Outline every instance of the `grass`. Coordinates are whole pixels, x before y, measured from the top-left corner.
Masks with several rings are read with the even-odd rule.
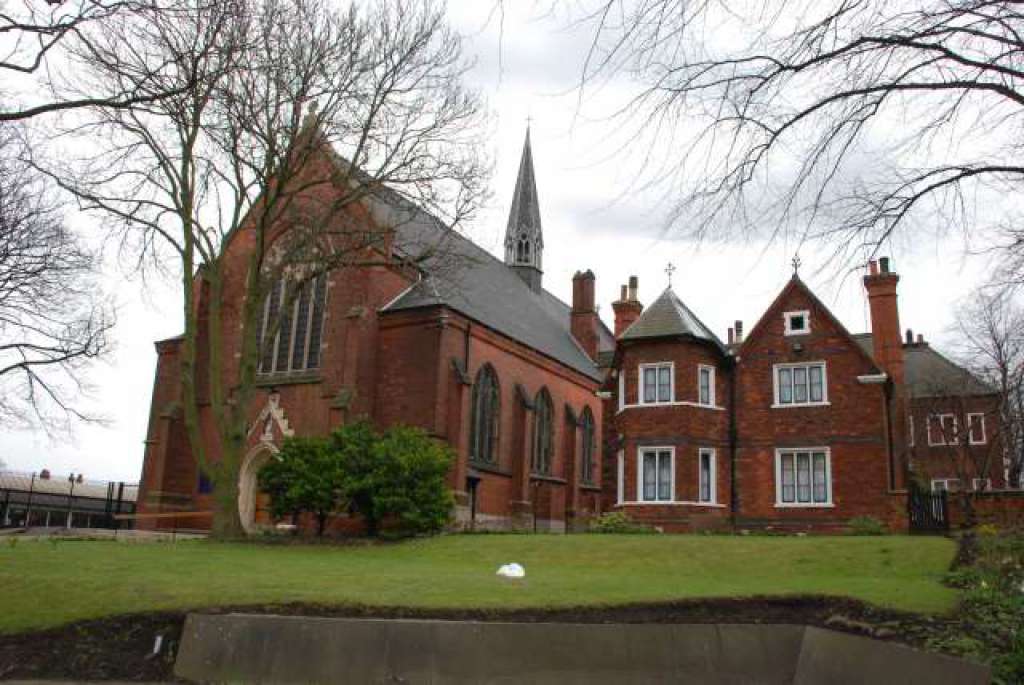
[[[297,602],[440,608],[554,607],[732,596],[818,594],[853,597],[883,607],[922,612],[946,612],[956,605],[957,593],[940,582],[956,550],[948,539],[894,536],[876,537],[767,537],[618,535],[460,535],[373,546],[227,544],[203,541],[151,544],[86,541],[28,541],[0,545],[0,632],[13,632],[113,614],[243,604]],[[494,576],[499,564],[516,561],[526,566],[525,581],[507,581]]]

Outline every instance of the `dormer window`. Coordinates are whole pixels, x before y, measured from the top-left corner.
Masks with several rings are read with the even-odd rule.
[[[784,335],[802,335],[810,332],[809,311],[803,310],[801,311],[792,311],[784,313],[785,330]]]

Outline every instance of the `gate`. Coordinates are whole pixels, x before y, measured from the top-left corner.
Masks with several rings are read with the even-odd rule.
[[[911,487],[908,494],[908,506],[909,528],[911,533],[924,533],[943,534],[949,531],[949,515],[947,495],[946,491],[929,492],[916,487]]]

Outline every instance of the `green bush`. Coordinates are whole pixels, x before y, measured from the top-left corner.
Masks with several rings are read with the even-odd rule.
[[[331,437],[332,448],[340,457],[339,467],[342,474],[342,490],[352,508],[363,516],[369,536],[376,536],[385,520],[393,521],[396,531],[406,534],[436,533],[443,529],[452,514],[453,498],[445,479],[455,458],[452,450],[420,429],[402,426],[393,427],[378,436],[366,422],[356,422],[335,431]]]
[[[271,513],[275,518],[296,517],[302,512],[310,512],[317,518],[317,535],[322,537],[328,515],[343,506],[346,500],[343,490],[343,475],[340,470],[341,462],[336,452],[332,450],[326,438],[286,438],[279,453],[258,472],[259,488],[270,495]]]
[[[884,535],[889,532],[886,524],[878,519],[871,516],[857,516],[849,520],[848,524],[851,535],[872,536]]]
[[[588,532],[607,534],[642,533],[650,533],[654,531],[648,527],[638,524],[633,521],[623,512],[609,512],[603,514],[592,521]]]
[[[384,520],[393,521],[396,531],[405,534],[427,533],[440,531],[450,518],[453,501],[445,479],[454,458],[451,450],[419,429],[398,426],[378,435],[366,421],[358,421],[339,428],[328,438],[290,438],[285,441],[279,454],[259,471],[260,488],[271,496],[271,513],[279,519],[305,512],[313,513],[318,523],[318,536],[322,536],[330,513],[348,509],[363,515],[369,536],[376,536]]]

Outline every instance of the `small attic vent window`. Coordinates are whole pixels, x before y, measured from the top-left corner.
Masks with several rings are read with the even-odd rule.
[[[785,335],[798,335],[810,333],[809,316],[809,311],[794,311],[784,313],[785,329]]]

